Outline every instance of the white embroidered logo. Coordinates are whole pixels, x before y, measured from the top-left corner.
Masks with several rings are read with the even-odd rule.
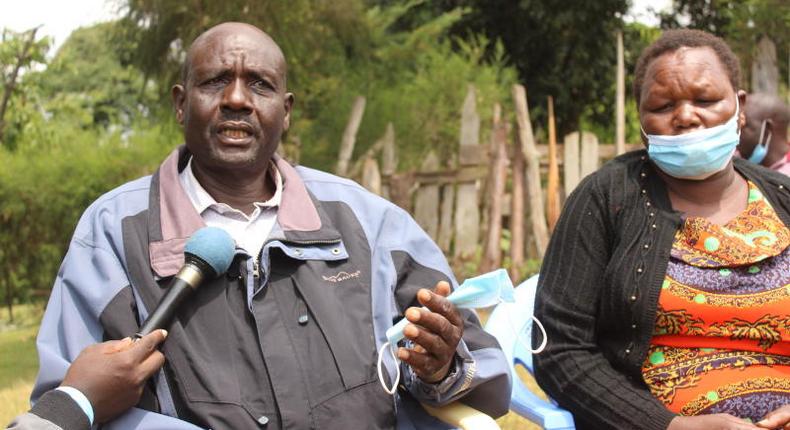
[[[358,278],[360,275],[360,270],[350,273],[343,271],[335,275],[331,276],[322,276],[323,280],[335,283],[347,280],[353,278]]]

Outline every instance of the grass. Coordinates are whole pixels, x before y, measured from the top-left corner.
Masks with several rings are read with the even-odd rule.
[[[8,423],[13,417],[29,408],[28,399],[33,387],[34,380],[38,369],[38,364],[35,346],[35,338],[42,313],[41,305],[21,305],[14,308],[15,323],[9,323],[7,312],[3,312],[0,316],[0,426]],[[503,430],[531,430],[540,428],[512,412],[496,421]],[[537,385],[529,374],[519,369],[519,375],[533,391],[539,391]],[[487,313],[481,310],[480,315],[483,322],[487,317]]]
[[[14,307],[14,323],[9,322],[8,315],[4,308],[0,318],[0,424],[6,424],[15,416],[29,408],[28,400],[38,368],[38,363],[35,344],[35,339],[42,313],[41,305],[20,305]]]

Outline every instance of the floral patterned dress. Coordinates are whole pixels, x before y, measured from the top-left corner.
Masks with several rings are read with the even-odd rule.
[[[675,236],[668,268],[659,299],[657,320],[648,354],[642,368],[644,379],[653,394],[672,411],[684,415],[727,413],[757,422],[769,412],[790,402],[790,248],[790,232],[755,185],[749,182],[749,198],[746,210],[724,225],[713,224],[702,218],[689,216]]]

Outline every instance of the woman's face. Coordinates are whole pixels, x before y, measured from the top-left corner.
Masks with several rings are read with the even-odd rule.
[[[714,51],[708,47],[683,47],[678,50],[666,53],[653,60],[648,66],[641,92],[641,100],[638,107],[642,126],[646,134],[661,135],[677,135],[722,124],[729,120],[736,111],[735,93],[725,68]],[[739,90],[738,95],[742,107],[745,101],[745,92]],[[742,108],[739,117],[739,127],[743,126],[745,118]]]

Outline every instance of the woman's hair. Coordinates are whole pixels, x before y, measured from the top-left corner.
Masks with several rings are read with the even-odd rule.
[[[738,89],[741,76],[740,68],[738,59],[731,49],[723,40],[716,36],[700,30],[686,29],[678,29],[666,31],[642,52],[636,64],[633,86],[633,91],[638,106],[640,102],[641,91],[648,65],[655,59],[664,54],[675,51],[683,47],[708,47],[713,50],[723,65],[728,75],[731,84],[734,89]]]

